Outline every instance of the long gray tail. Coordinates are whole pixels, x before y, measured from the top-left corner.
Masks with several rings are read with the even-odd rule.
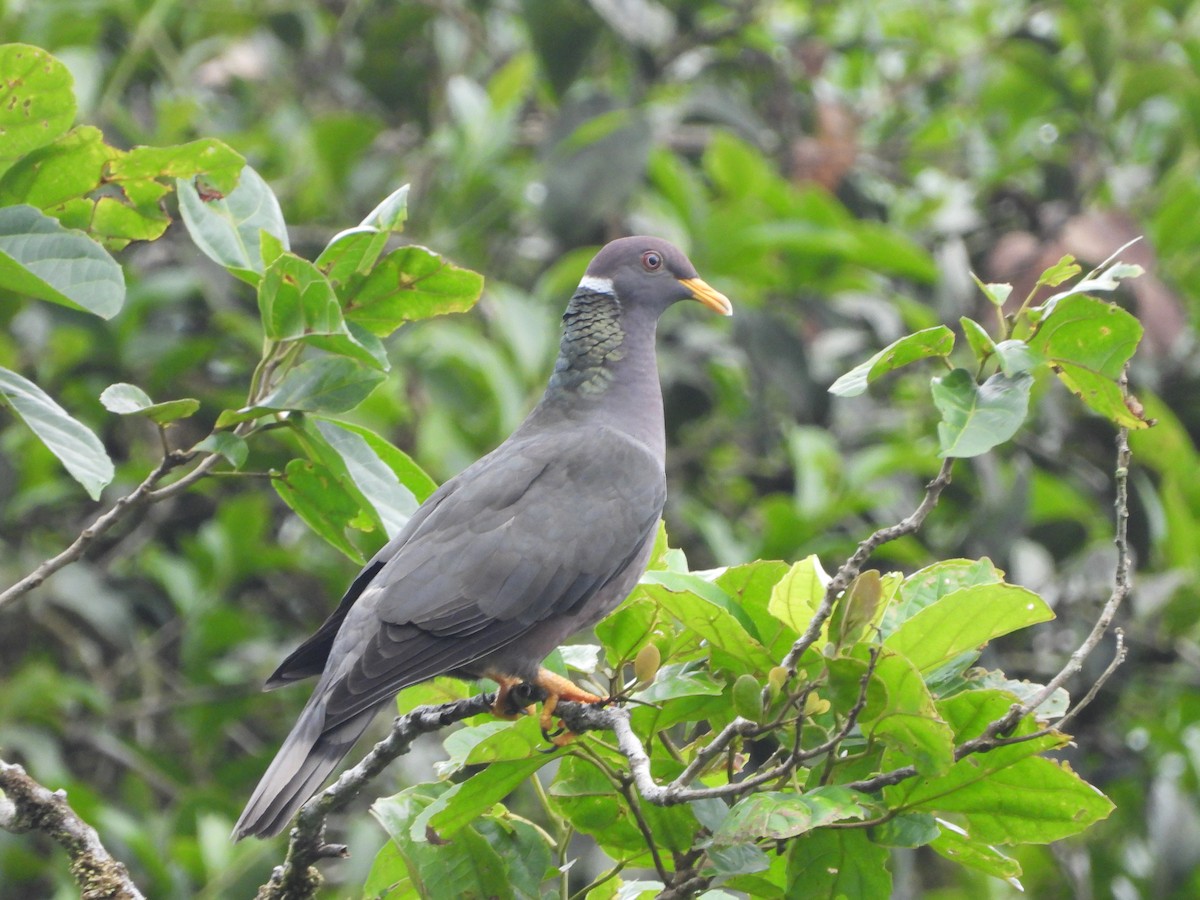
[[[314,794],[367,728],[379,708],[367,709],[328,731],[324,731],[324,703],[314,698],[303,712],[254,791],[234,828],[233,839],[238,840],[252,835],[263,838],[278,834],[289,822],[303,804]]]

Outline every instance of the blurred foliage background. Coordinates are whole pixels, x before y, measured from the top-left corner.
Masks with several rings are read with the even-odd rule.
[[[488,276],[484,298],[473,313],[408,326],[388,346],[395,370],[356,415],[406,449],[440,482],[498,443],[539,396],[556,349],[558,317],[595,245],[623,233],[658,233],[684,245],[701,274],[735,301],[732,323],[677,310],[663,325],[661,365],[668,414],[669,532],[696,567],[817,553],[834,565],[867,531],[907,514],[937,466],[933,411],[921,377],[897,376],[865,398],[834,399],[824,390],[838,375],[902,333],[986,309],[968,274],[1025,287],[1065,252],[1093,265],[1139,234],[1124,258],[1149,270],[1120,295],[1148,330],[1131,378],[1157,428],[1132,435],[1137,592],[1123,614],[1131,658],[1078,724],[1073,766],[1117,801],[1117,812],[1078,841],[1021,851],[1030,896],[1190,898],[1200,893],[1200,486],[1200,379],[1194,326],[1200,291],[1200,3],[1174,2],[711,2],[704,0],[446,0],[417,3],[215,0],[0,1],[0,35],[47,48],[73,70],[84,120],[122,147],[217,136],[245,155],[280,195],[296,251],[309,256],[403,182],[412,182],[408,237]],[[263,677],[333,606],[354,568],[301,525],[262,483],[228,477],[164,503],[0,616],[0,744],[45,784],[61,785],[150,897],[248,897],[280,858],[281,844],[228,844],[231,823],[307,692],[257,693]],[[162,397],[189,394],[205,402],[196,426],[180,425],[179,447],[203,436],[217,410],[238,406],[258,351],[253,291],[225,276],[175,228],[164,240],[123,251],[130,300],[115,322],[0,297],[0,363],[25,372],[99,433],[120,467],[112,498],[138,483],[161,453],[152,426],[105,414],[96,397],[109,383],[129,380]],[[1057,622],[1002,650],[1005,671],[1036,679],[1056,670],[1110,590],[1112,430],[1045,381],[1038,415],[1009,446],[965,463],[922,535],[886,547],[878,565],[912,570],[931,557],[985,556],[1056,605]],[[24,427],[0,417],[0,582],[13,582],[73,538],[97,510]],[[63,855],[41,841],[0,834],[0,897],[71,896]],[[1012,890],[913,853],[895,858],[898,897],[1007,896]],[[365,814],[345,823],[357,855],[331,872],[330,896],[346,896],[384,836]],[[396,769],[396,784],[430,764],[418,754]],[[283,447],[253,461],[259,471],[288,460]]]

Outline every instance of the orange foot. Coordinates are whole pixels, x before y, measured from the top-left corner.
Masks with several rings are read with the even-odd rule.
[[[489,677],[498,683],[498,690],[491,711],[496,717],[508,720],[515,720],[523,714],[532,715],[535,708],[531,705],[522,710],[516,708],[510,695],[514,688],[523,683],[521,679],[490,673]]]
[[[567,679],[541,667],[532,685],[544,692],[543,708],[539,719],[543,736],[557,747],[563,746],[576,736],[572,733],[561,727],[553,730],[553,713],[560,700],[587,703],[605,703],[608,699],[583,690]],[[487,673],[499,686],[491,713],[500,718],[512,720],[523,714],[533,714],[533,705],[521,709],[515,705],[520,692],[513,696],[514,689],[525,684],[520,679],[495,673]]]
[[[551,733],[553,713],[559,701],[564,700],[585,703],[605,703],[608,699],[583,690],[567,679],[544,668],[540,668],[535,683],[546,692],[540,719],[540,724],[543,737],[556,747],[560,747],[570,742],[576,736],[561,726]]]

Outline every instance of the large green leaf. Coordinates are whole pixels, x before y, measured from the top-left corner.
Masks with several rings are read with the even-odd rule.
[[[359,565],[366,563],[363,555],[347,537],[346,530],[361,512],[357,499],[348,492],[335,474],[325,466],[306,460],[295,459],[288,463],[282,477],[273,479],[273,484],[280,497],[311,529],[333,546]]]
[[[885,614],[881,628],[882,634],[886,636],[893,632],[900,624],[919,611],[959,588],[980,584],[994,584],[1003,582],[1004,573],[995,567],[991,560],[985,557],[979,560],[961,559],[941,560],[917,571],[903,580],[899,590],[899,600],[890,607]]]
[[[1071,294],[1058,302],[1030,340],[1029,345],[1050,363],[1061,381],[1091,408],[1118,424],[1133,428],[1146,428],[1150,424],[1127,406],[1118,381],[1141,339],[1143,329],[1137,319],[1118,306],[1085,295]]]
[[[423,503],[438,487],[437,483],[407,454],[370,429],[356,424],[338,420],[338,427],[361,437],[375,454],[393,473],[402,485],[413,494],[417,501]]]
[[[1095,822],[1107,817],[1114,808],[1113,803],[1098,790],[1081,779],[1064,763],[1042,757],[1029,756],[1009,766],[990,771],[986,778],[965,780],[953,790],[945,790],[932,783],[927,792],[917,791],[907,799],[914,807],[942,813],[953,812],[966,818],[968,835],[974,840],[990,844],[1047,843],[1080,833]],[[957,765],[970,761],[970,756]]]
[[[70,416],[61,406],[35,384],[14,372],[0,366],[0,393],[15,412],[62,463],[68,471],[87,491],[93,499],[98,499],[103,488],[110,483],[114,475],[113,464],[100,441],[90,429]]]
[[[472,271],[454,266],[439,255],[423,247],[409,246],[396,250],[384,257],[344,303],[347,320],[358,323],[381,338],[389,335],[404,322],[449,313],[466,311],[479,299],[483,285],[483,277]]]
[[[938,428],[940,456],[962,458],[977,456],[1010,439],[1018,430],[1026,418],[1033,378],[1024,372],[1012,378],[1002,372],[991,376],[980,386],[965,369],[959,368],[932,381],[933,400],[943,416]]]
[[[863,732],[902,753],[922,774],[933,775],[946,771],[953,763],[954,735],[952,728],[941,718],[933,699],[918,669],[901,655],[884,648],[878,652],[867,695],[867,702],[859,716],[859,725]],[[854,658],[840,658],[829,661],[831,685],[836,693],[839,708],[849,709],[856,703],[861,689],[861,680],[867,670],[866,647],[859,647]]]
[[[697,576],[670,572],[648,572],[637,591],[638,596],[649,596],[658,602],[661,607],[702,637],[715,649],[728,655],[753,671],[765,671],[773,666],[776,662],[752,633],[753,625],[720,588]]]
[[[46,51],[32,45],[14,43],[0,45],[0,171],[4,170],[17,158],[51,142],[68,129],[75,117],[76,107],[72,78],[66,67]]]
[[[441,839],[452,838],[464,828],[474,823],[519,786],[525,782],[539,769],[551,761],[552,756],[536,753],[523,759],[498,761],[485,766],[465,781],[455,785],[428,807],[426,814],[419,817],[413,823],[414,839],[424,838],[428,827]]]
[[[863,393],[869,384],[888,373],[922,359],[934,357],[947,357],[952,352],[954,344],[954,333],[942,324],[900,338],[837,379],[828,389],[831,393],[841,396],[855,396]]]
[[[433,842],[411,837],[413,823],[446,787],[420,785],[374,803],[370,809],[383,826],[406,865],[408,875],[419,896],[433,900],[459,900],[463,898],[495,898],[499,900],[535,900],[540,897],[540,886],[551,861],[544,833],[530,826],[518,827],[519,819],[480,820],[476,826],[462,829],[453,841]]]
[[[260,232],[266,232],[285,249],[289,247],[286,227],[278,201],[269,186],[253,168],[247,165],[243,168],[237,187],[226,196],[202,195],[190,179],[176,180],[181,214],[193,241],[201,251],[239,278],[251,284],[257,285],[265,269]]]
[[[391,468],[383,461],[361,433],[345,427],[342,423],[330,420],[314,419],[315,428],[337,455],[342,466],[367,503],[373,507],[389,537],[393,537],[402,529],[419,505],[417,498],[399,479]]]
[[[27,295],[110,318],[120,310],[125,296],[124,274],[119,264],[97,243],[81,232],[64,228],[58,221],[27,205],[0,208],[0,288]]]
[[[981,584],[955,590],[913,615],[885,639],[885,646],[909,659],[926,676],[945,663],[965,652],[979,649],[996,637],[1054,618],[1053,611],[1038,595],[1024,588],[1007,584]]]
[[[819,829],[791,842],[788,852],[786,897],[790,900],[855,900],[862,898],[886,898],[891,896],[892,881],[888,866],[889,848],[873,843],[864,829]]]

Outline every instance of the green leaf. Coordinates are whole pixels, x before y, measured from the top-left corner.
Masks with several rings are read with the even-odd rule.
[[[266,269],[257,294],[264,333],[267,337],[277,341],[298,339],[310,334],[346,334],[339,302],[332,287],[319,269],[311,263],[289,252],[283,252]]]
[[[886,898],[892,895],[891,876],[888,867],[889,849],[871,841],[864,829],[819,829],[791,842],[788,852],[786,897],[790,900],[839,900],[843,898]]]
[[[932,811],[958,813],[966,818],[968,835],[975,841],[992,844],[1047,843],[1077,834],[1110,814],[1115,805],[1098,790],[1078,777],[1067,764],[1042,757],[1026,757],[1009,766],[993,771],[985,778],[972,780],[955,790],[920,799],[920,793],[908,799],[915,805]]]
[[[328,356],[307,360],[289,370],[277,386],[256,405],[255,409],[269,411],[292,410],[339,413],[347,411],[359,405],[385,378],[381,372],[366,369],[349,359]]]
[[[0,208],[0,286],[9,290],[109,318],[120,310],[125,296],[125,282],[122,268],[102,247],[82,232],[63,228],[58,221],[27,205]]]
[[[935,817],[926,813],[905,813],[890,819],[882,824],[873,827],[871,833],[872,839],[878,843],[893,847],[915,848],[924,846],[937,839],[942,832]]]
[[[1127,406],[1118,383],[1142,336],[1142,326],[1134,317],[1119,307],[1087,296],[1071,295],[1059,302],[1029,342],[1032,348],[1049,362],[1061,381],[1089,407],[1117,424],[1136,429],[1149,427],[1149,423]]]
[[[27,44],[11,43],[0,45],[0,171],[6,169],[14,160],[54,140],[69,128],[76,115],[76,102],[73,90],[73,80],[66,67],[45,50]]]
[[[408,875],[407,864],[395,843],[389,841],[382,846],[376,855],[363,888],[363,897],[372,900],[398,900],[415,895],[415,890]]]
[[[427,808],[426,813],[414,820],[412,827],[418,832],[410,836],[415,840],[424,839],[427,827],[443,840],[454,837],[465,827],[472,824],[553,758],[549,755],[536,753],[532,756],[522,759],[495,762],[482,769],[465,781],[455,785]]]
[[[890,372],[919,360],[934,357],[947,357],[953,351],[954,333],[943,324],[905,336],[892,343],[866,361],[838,378],[829,388],[829,392],[839,396],[855,396],[863,393],[870,383]]]
[[[938,836],[928,845],[937,853],[947,859],[959,864],[1007,881],[1021,891],[1021,886],[1016,880],[1022,873],[1021,865],[1017,860],[1007,856],[991,845],[973,840],[964,830],[943,820],[936,820],[940,826]]]
[[[162,425],[193,415],[200,408],[200,401],[192,398],[186,398],[156,403],[139,387],[126,383],[116,383],[107,388],[100,394],[100,401],[109,411],[122,415],[140,415]]]
[[[1000,342],[995,348],[1003,374],[1014,379],[1022,374],[1030,372],[1045,362],[1024,341],[1011,339]]]
[[[658,620],[656,603],[645,597],[639,597],[635,592],[612,613],[595,626],[595,632],[603,647],[609,664],[615,667],[632,660],[654,633],[654,628]]]
[[[280,497],[311,529],[360,566],[365,563],[364,555],[347,539],[346,530],[361,513],[358,503],[341,484],[335,474],[326,467],[307,460],[296,459],[289,462],[282,477],[273,479],[273,484]]]
[[[7,205],[26,203],[44,210],[86,195],[100,186],[105,164],[119,154],[118,150],[105,144],[101,130],[90,126],[79,126],[46,145],[20,158],[0,179],[0,203]]]
[[[1043,272],[1036,283],[1035,287],[1048,286],[1056,286],[1075,276],[1081,271],[1081,267],[1076,263],[1074,255],[1066,254],[1055,264]]]
[[[871,816],[872,802],[868,796],[841,786],[825,786],[815,788],[802,794],[787,792],[764,792],[752,794],[735,803],[712,839],[713,846],[726,846],[743,843],[751,843],[759,839],[785,840],[834,822],[862,820]]]
[[[302,341],[329,352],[356,360],[378,370],[387,371],[390,367],[386,353],[377,337],[361,329],[351,330],[343,319],[340,303],[332,285],[317,266],[288,252],[281,252],[266,269],[258,291],[259,308],[265,335],[274,341]]]
[[[413,839],[410,835],[412,823],[434,799],[441,788],[428,785],[418,785],[393,796],[376,800],[370,811],[380,822],[403,858],[410,878],[419,896],[433,900],[455,900],[466,897],[510,899],[516,897],[505,860],[477,830],[465,828],[456,840],[442,844]]]
[[[979,386],[965,369],[959,368],[932,381],[933,399],[943,417],[937,428],[942,457],[966,458],[980,455],[1011,438],[1026,419],[1032,377],[1025,373],[1013,379],[1002,373],[996,373]]]
[[[1062,747],[1068,742],[1068,737],[1055,733],[1049,733],[1019,742],[998,747],[984,754],[971,754],[960,759],[945,773],[932,777],[915,777],[884,789],[884,798],[890,809],[901,811],[909,810],[937,812],[948,802],[947,798],[960,791],[980,785],[985,790],[997,773],[1044,752]],[[1014,698],[1003,698],[1001,692],[970,692],[996,696],[984,698],[982,705],[977,697],[964,704],[943,702],[938,705],[946,719],[956,730],[956,744],[982,733],[992,719],[982,721],[979,715],[966,724],[956,719],[965,713],[970,715],[985,707],[1001,716]],[[1017,736],[1029,735],[1035,726],[1029,719],[1024,719],[1017,728]]]
[[[958,589],[918,612],[898,627],[884,642],[885,646],[903,655],[926,675],[962,653],[980,648],[996,637],[1054,618],[1053,612],[1038,595],[1024,588],[1006,584],[982,584]]]
[[[973,354],[981,364],[996,352],[996,344],[981,324],[967,317],[961,317],[960,322],[964,335]]]
[[[336,460],[320,460],[327,464],[336,463],[337,468],[344,470],[367,504],[374,509],[387,535],[392,538],[402,529],[419,505],[417,498],[402,484],[393,471],[378,455],[362,435],[334,420],[310,419],[311,424],[336,456]]]
[[[404,322],[454,312],[464,312],[472,307],[482,292],[483,278],[475,272],[452,265],[436,253],[419,246],[408,246],[396,250],[384,257],[344,303],[345,315],[348,321],[357,323],[378,336],[386,337]]]
[[[201,251],[240,279],[254,285],[258,284],[265,268],[262,254],[260,232],[265,231],[274,237],[286,250],[289,246],[287,232],[278,201],[268,185],[251,166],[246,165],[242,170],[237,187],[226,196],[201,195],[192,181],[181,179],[176,181],[181,214],[192,240]]]
[[[98,499],[103,488],[112,481],[114,474],[113,464],[100,441],[90,429],[72,417],[37,385],[14,372],[0,366],[0,393],[18,416],[62,463],[67,470],[85,489],[94,500]]]
[[[660,667],[652,683],[643,690],[633,695],[633,699],[641,703],[655,704],[682,697],[705,696],[719,696],[724,693],[725,685],[704,668],[696,668],[694,661],[685,663],[671,663]]]
[[[879,652],[868,688],[867,701],[859,717],[859,725],[863,732],[897,750],[923,774],[934,775],[945,771],[953,764],[954,732],[942,719],[920,672],[905,658],[885,648]],[[859,646],[853,658],[837,658],[828,663],[831,683],[839,708],[849,709],[857,702],[863,676],[867,670],[867,647]]]
[[[907,577],[900,586],[900,600],[886,612],[881,629],[885,636],[894,631],[899,624],[947,594],[960,588],[980,584],[995,584],[1003,581],[1003,573],[986,557],[979,560],[959,559],[943,560],[926,567]]]
[[[189,179],[201,174],[207,190],[228,194],[236,193],[239,177],[245,167],[245,158],[221,141],[213,138],[206,138],[179,145],[158,147],[150,146],[139,146],[117,156],[108,165],[107,180],[119,183],[155,181],[159,179]]]
[[[388,466],[402,485],[411,492],[419,503],[423,503],[438,487],[436,482],[407,454],[367,427],[343,421],[335,421],[338,427],[361,437],[381,461]]]
[[[636,592],[654,599],[669,613],[707,641],[712,647],[725,653],[756,671],[767,671],[775,662],[751,632],[752,624],[742,620],[745,616],[718,587],[698,576],[669,572],[647,572]]]
[[[769,612],[798,634],[804,633],[821,602],[830,579],[821,566],[820,561],[815,555],[811,555],[794,564],[773,589],[768,605]]]
[[[248,456],[248,444],[241,436],[228,432],[214,432],[194,446],[193,450],[220,454],[226,458],[236,469],[240,469],[245,463]]]
[[[787,652],[798,635],[769,611],[770,599],[776,584],[786,575],[790,568],[787,563],[779,560],[756,560],[752,562],[727,568],[715,579],[715,583],[736,605],[754,625],[756,636],[775,660],[781,659]]]
[[[971,273],[971,278],[991,303],[998,308],[1003,306],[1011,294],[1012,288],[1012,284],[1002,283],[984,283],[973,273]]]

